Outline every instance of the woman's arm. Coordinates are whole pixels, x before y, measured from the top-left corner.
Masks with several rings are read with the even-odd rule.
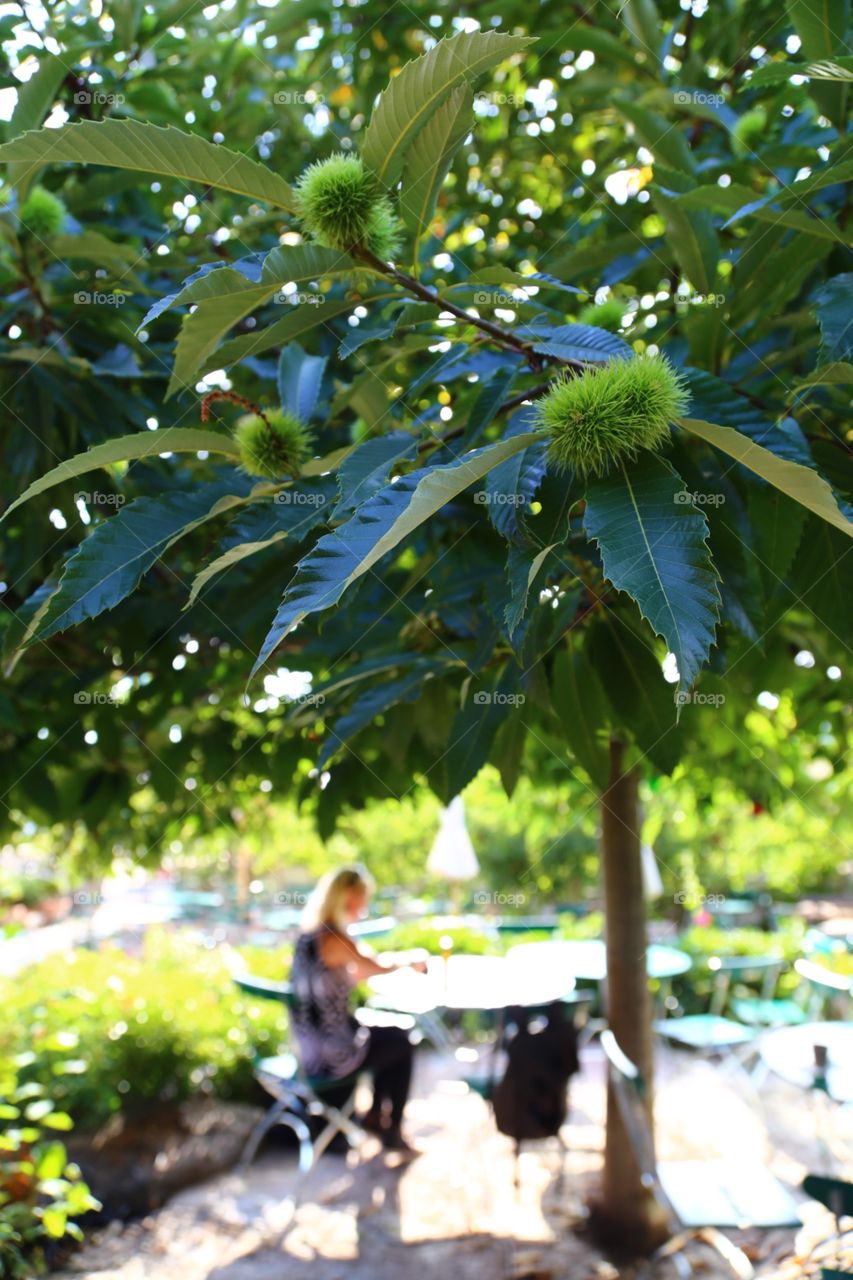
[[[403,964],[391,962],[383,963],[359,948],[354,941],[347,937],[328,930],[321,938],[320,947],[323,962],[329,967],[333,968],[345,966],[350,970],[357,981],[362,981],[378,975],[393,972],[404,967],[412,967],[410,963]]]

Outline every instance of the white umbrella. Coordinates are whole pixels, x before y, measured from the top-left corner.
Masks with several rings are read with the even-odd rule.
[[[479,864],[466,826],[464,806],[461,796],[456,796],[442,813],[440,826],[429,855],[427,866],[429,872],[444,879],[460,882],[475,877],[479,871]]]

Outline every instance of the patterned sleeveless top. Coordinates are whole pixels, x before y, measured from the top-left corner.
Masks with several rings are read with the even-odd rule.
[[[291,985],[294,999],[290,1014],[292,1027],[296,1036],[298,1054],[303,1070],[310,1075],[345,1076],[358,1069],[367,1052],[368,1032],[349,1014],[349,998],[353,983],[345,966],[330,968],[324,964],[319,947],[320,929],[300,934],[296,943],[291,975]]]

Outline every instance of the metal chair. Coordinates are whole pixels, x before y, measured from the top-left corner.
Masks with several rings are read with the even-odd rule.
[[[853,976],[835,972],[822,965],[806,959],[798,959],[793,966],[805,985],[807,1020],[822,1020],[828,1012],[837,1012],[841,1018],[849,1017],[853,1011]]]
[[[724,1055],[750,1043],[759,1029],[766,1026],[789,1025],[806,1020],[805,1011],[791,1000],[778,1001],[773,998],[784,961],[777,955],[758,956],[711,956],[707,967],[714,976],[714,984],[708,1013],[658,1020],[654,1023],[657,1034],[681,1046]],[[761,994],[755,997],[733,994],[733,983],[762,974]],[[736,1018],[724,1016],[730,1008]]]
[[[822,1280],[839,1280],[850,1275],[849,1269],[844,1271],[832,1264],[841,1260],[842,1256],[849,1258],[849,1245],[844,1245],[845,1238],[853,1235],[850,1229],[842,1229],[840,1218],[853,1218],[853,1183],[837,1178],[811,1174],[804,1179],[802,1186],[807,1195],[825,1205],[835,1217],[836,1233],[827,1240],[820,1242],[810,1253],[806,1261],[812,1263],[816,1262],[820,1265]]]
[[[795,1203],[785,1189],[762,1165],[747,1164],[743,1161],[657,1161],[645,1105],[646,1084],[640,1071],[621,1049],[611,1029],[602,1032],[600,1042],[607,1058],[609,1077],[642,1179],[666,1215],[674,1236],[653,1256],[652,1263],[670,1257],[682,1275],[692,1275],[691,1263],[682,1251],[695,1240],[709,1245],[724,1259],[739,1280],[747,1280],[755,1274],[749,1259],[719,1228],[799,1226]]]
[[[248,1169],[263,1139],[270,1130],[278,1125],[290,1128],[299,1142],[299,1166],[302,1173],[310,1170],[338,1133],[342,1133],[352,1148],[359,1146],[367,1135],[352,1119],[359,1072],[343,1077],[314,1077],[304,1074],[292,1052],[257,1058],[254,1067],[255,1078],[275,1101],[250,1134],[238,1165],[241,1174]],[[242,974],[234,974],[235,985],[245,994],[256,998],[276,1001],[291,1010],[295,1000],[290,984]],[[314,1118],[327,1122],[318,1135],[313,1137],[310,1122]]]

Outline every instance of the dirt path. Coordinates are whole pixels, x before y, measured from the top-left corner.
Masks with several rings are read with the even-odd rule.
[[[522,1153],[516,1190],[511,1142],[496,1133],[486,1105],[461,1084],[462,1067],[451,1059],[421,1054],[408,1128],[424,1153],[407,1166],[382,1153],[373,1139],[357,1156],[326,1156],[300,1185],[292,1154],[281,1149],[262,1154],[245,1180],[229,1174],[182,1193],[155,1215],[122,1228],[115,1223],[77,1255],[56,1280],[284,1280],[514,1280],[630,1280],[634,1269],[607,1261],[583,1234],[584,1200],[600,1167],[603,1113],[603,1066],[598,1048],[589,1047],[573,1096],[572,1121],[564,1132],[570,1152],[564,1157],[556,1141]],[[764,1160],[792,1187],[815,1162],[814,1121],[801,1095],[768,1085],[758,1102],[742,1084],[693,1059],[668,1055],[660,1061],[658,1104],[661,1157],[694,1157],[730,1153]],[[742,1235],[766,1275],[792,1248],[793,1232]],[[713,1264],[702,1271],[709,1278],[728,1274]],[[765,1124],[773,1137],[772,1157]]]

